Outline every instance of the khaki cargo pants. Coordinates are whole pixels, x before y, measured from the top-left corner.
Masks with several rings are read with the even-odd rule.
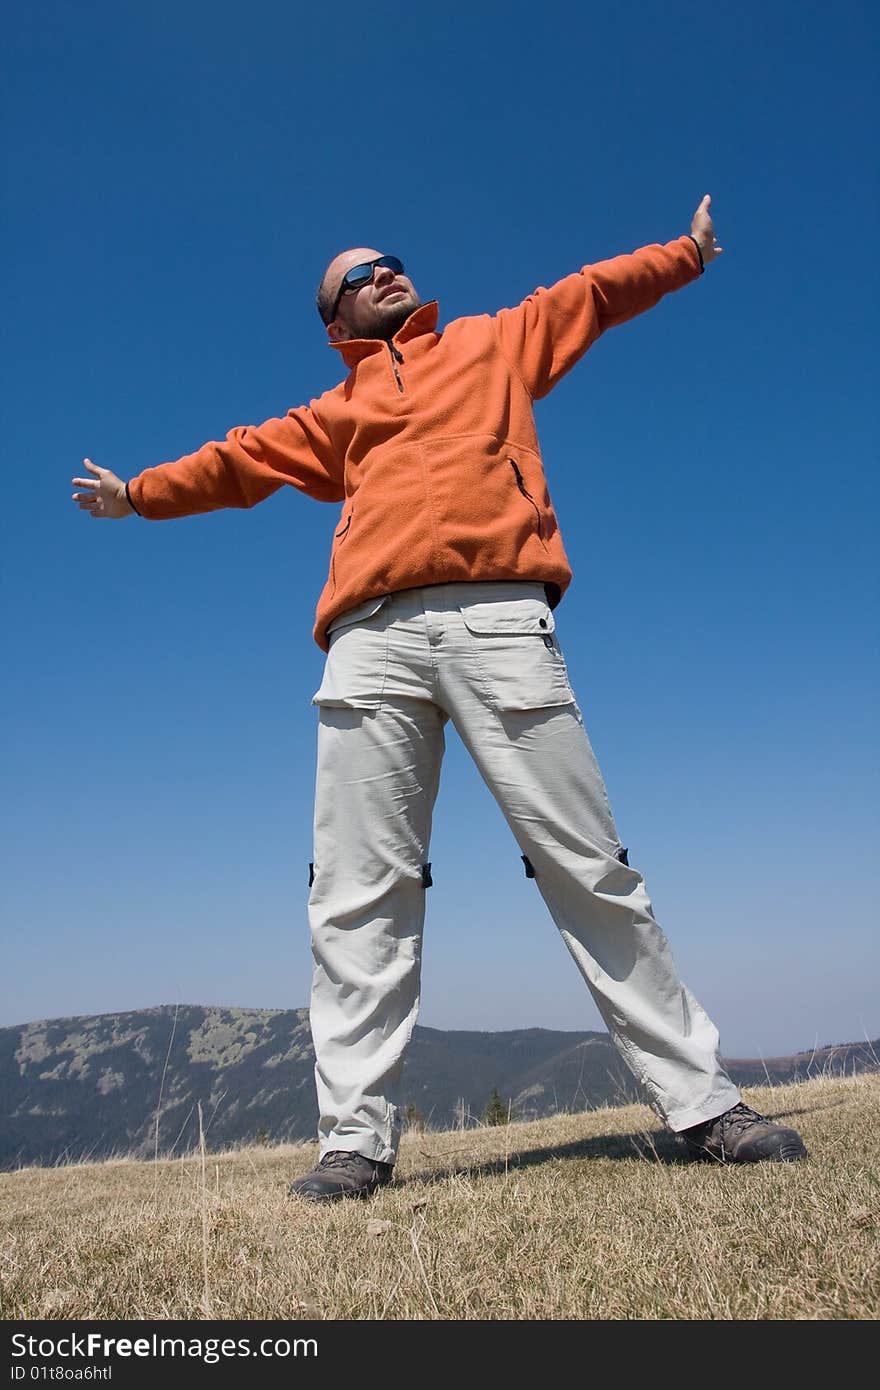
[[[315,962],[310,1022],[315,1048],[321,1150],[354,1150],[379,1161],[394,1162],[401,1126],[400,1083],[404,1054],[417,1018],[431,825],[445,743],[444,726],[450,718],[506,818],[538,888],[623,1058],[668,1126],[677,1131],[722,1113],[741,1098],[719,1062],[717,1029],[680,979],[639,873],[629,865],[571,685],[542,582],[496,581],[429,586],[372,599],[334,620],[322,683],[313,700],[319,711],[313,867],[308,908]]]

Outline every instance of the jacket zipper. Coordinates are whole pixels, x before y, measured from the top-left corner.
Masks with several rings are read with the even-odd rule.
[[[540,511],[532,496],[525,487],[524,480],[516,462],[513,458],[509,458],[508,460],[515,474],[517,485],[522,494],[531,502],[536,514],[538,535],[543,541],[542,522]]]
[[[391,362],[397,386],[400,392],[404,393],[404,387],[399,373],[397,364],[405,362],[403,356],[390,340],[387,344],[391,358]]]

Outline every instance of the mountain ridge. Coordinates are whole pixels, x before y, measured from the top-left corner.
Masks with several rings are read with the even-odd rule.
[[[209,1146],[216,1150],[256,1141],[313,1141],[318,1123],[313,1078],[314,1057],[306,1009],[253,1009],[181,1004],[95,1015],[72,1015],[0,1028],[0,1169],[126,1154],[143,1158],[185,1152],[198,1142],[198,1113],[201,1106]],[[498,1090],[513,1119],[529,1120],[564,1111],[631,1103],[643,1096],[605,1032],[534,1028],[510,1030],[442,1030],[416,1026],[404,1070],[403,1099],[411,1122],[442,1129],[478,1120],[493,1090]],[[880,1070],[880,1040],[827,1046],[771,1059],[725,1059],[737,1085],[783,1083],[822,1073],[837,1075]]]

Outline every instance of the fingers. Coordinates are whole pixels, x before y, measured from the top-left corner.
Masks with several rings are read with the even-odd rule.
[[[89,458],[84,458],[83,461],[84,466],[97,476],[97,480],[94,478],[81,478],[75,477],[71,480],[73,486],[86,488],[94,490],[98,489],[100,485],[100,474],[108,470],[102,470],[95,466]],[[80,495],[74,495],[74,500],[80,500]]]
[[[73,499],[81,510],[85,510],[99,513],[103,511],[103,502],[99,497],[88,494],[74,494]]]
[[[96,475],[96,478],[84,478],[76,477],[72,479],[72,486],[87,489],[83,492],[74,492],[71,499],[78,504],[79,509],[88,512],[93,516],[102,517],[106,515],[104,505],[104,501],[100,494],[100,489],[103,482],[102,474],[108,471],[98,468],[89,458],[84,458],[83,462],[86,468]]]
[[[81,510],[90,512],[94,516],[104,516],[104,503],[99,493],[103,474],[107,472],[94,465],[89,458],[83,458],[83,465],[98,477],[94,478],[82,478],[76,477],[72,479],[73,486],[88,489],[86,492],[77,492],[72,494],[72,498]]]

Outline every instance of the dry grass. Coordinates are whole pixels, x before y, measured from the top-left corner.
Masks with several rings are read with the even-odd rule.
[[[260,1148],[153,1163],[122,1160],[0,1175],[2,1318],[222,1319],[869,1319],[880,1313],[880,1197],[875,1143],[880,1115],[880,1076],[862,1076],[750,1091],[750,1103],[799,1127],[811,1153],[805,1164],[729,1167],[688,1159],[645,1108],[608,1109],[508,1127],[407,1135],[394,1184],[370,1201],[318,1208],[286,1198],[287,1182],[313,1165],[315,1146]]]

